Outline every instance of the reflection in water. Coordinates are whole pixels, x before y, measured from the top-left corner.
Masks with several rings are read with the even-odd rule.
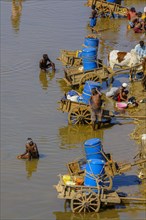
[[[40,71],[40,73],[39,78],[42,89],[47,90],[49,82],[50,81],[54,78],[55,74],[55,72],[54,71],[50,72],[49,71],[45,72],[44,71]]]
[[[20,20],[22,12],[22,4],[23,0],[12,0],[12,11],[11,20],[12,26],[16,32],[19,31]]]
[[[32,159],[34,160],[29,160],[31,161],[27,160],[25,162],[27,175],[28,180],[32,175],[32,173],[37,171],[38,161],[40,160],[36,159]]]
[[[84,125],[76,126],[69,125],[65,127],[61,127],[59,130],[59,135],[61,140],[61,144],[60,147],[63,148],[73,148],[75,144],[82,143],[88,139],[93,138],[101,138],[99,139],[103,140],[104,133],[104,129],[96,130],[98,131],[93,131],[92,127]]]
[[[106,219],[111,220],[118,220],[120,219],[118,213],[118,211],[113,208],[112,210],[107,210],[102,212],[96,213],[80,213],[64,212],[56,212],[52,213],[56,216],[56,220],[62,220],[62,219],[66,220],[70,219],[71,220],[90,220],[88,219],[95,220],[108,220]]]

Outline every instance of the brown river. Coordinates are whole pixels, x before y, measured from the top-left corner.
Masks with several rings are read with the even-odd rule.
[[[73,127],[68,125],[67,114],[57,110],[58,106],[58,102],[62,97],[64,91],[68,89],[60,80],[64,75],[62,66],[60,62],[55,59],[59,56],[60,49],[74,50],[81,49],[86,35],[92,33],[88,27],[89,17],[91,9],[84,6],[85,1],[80,0],[1,0],[1,100],[1,205],[1,219],[4,220],[76,220],[105,220],[109,219],[114,220],[144,220],[146,216],[145,205],[140,205],[116,206],[111,208],[107,208],[98,213],[86,214],[74,214],[69,211],[64,209],[64,201],[57,198],[57,192],[52,186],[58,182],[58,174],[67,172],[65,164],[83,154],[83,141],[94,137],[101,138],[106,152],[111,152],[115,160],[120,161],[131,161],[138,151],[138,146],[135,141],[131,140],[129,135],[134,128],[133,124],[118,125],[118,123],[110,127],[103,128],[95,132],[88,126]],[[106,61],[108,52],[112,49],[126,50],[127,51],[133,48],[143,37],[141,34],[133,34],[133,30],[127,31],[127,19],[100,20],[101,29],[107,26],[112,28],[98,34],[100,41],[99,56]],[[134,168],[121,176],[116,176],[114,180],[114,189],[125,192],[131,195],[143,195],[143,185],[139,183],[136,174],[138,168]],[[27,161],[15,159],[17,155],[24,152],[25,148],[25,142],[29,136],[37,143],[41,157],[38,161]],[[56,73],[41,74],[39,68],[39,61],[43,53],[47,53],[52,60],[56,63]],[[125,0],[121,3],[129,7],[134,6],[139,11],[143,11],[145,4],[145,0]],[[117,85],[121,82],[129,82],[127,75],[117,77],[114,83]]]

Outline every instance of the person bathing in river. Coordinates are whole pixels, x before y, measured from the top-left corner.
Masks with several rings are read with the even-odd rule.
[[[130,28],[133,28],[134,27],[134,23],[132,21],[134,17],[135,19],[136,15],[136,11],[134,7],[130,7],[132,8],[128,11],[127,16],[129,22]]]
[[[96,122],[98,119],[98,129],[99,129],[101,125],[102,115],[103,111],[101,107],[102,106],[102,102],[101,98],[102,94],[100,92],[97,88],[93,88],[92,90],[92,94],[89,101],[90,106],[91,110],[91,116],[92,126],[93,130],[96,130]]]
[[[26,148],[26,149],[25,153],[22,154],[17,156],[18,159],[29,159],[29,160],[33,159],[37,159],[39,158],[39,154],[38,149],[36,143],[35,144],[31,138],[28,138],[25,146]]]
[[[52,70],[55,71],[55,65],[49,58],[47,54],[43,54],[43,57],[40,61],[39,65],[40,69],[46,72],[48,68],[52,67]]]

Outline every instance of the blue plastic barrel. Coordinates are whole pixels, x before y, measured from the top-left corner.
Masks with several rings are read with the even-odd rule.
[[[89,48],[84,48],[82,51],[82,59],[84,71],[92,70],[96,68],[97,68],[97,49],[93,47],[87,47]]]
[[[86,37],[84,40],[84,45],[90,47],[98,47],[99,43],[99,39],[97,38],[90,38]]]
[[[85,60],[87,61],[83,61],[83,65],[84,71],[92,70],[97,68],[97,62],[95,61],[91,62],[93,61],[89,61]]]
[[[84,146],[86,157],[87,160],[94,159],[98,159],[105,160],[105,158],[102,152],[103,152],[101,140],[98,138],[93,138],[91,139],[90,139],[86,141],[85,140]]]
[[[92,47],[87,47],[89,48],[83,48],[82,53],[82,59],[85,59],[89,57],[90,59],[90,57],[96,59],[97,57],[97,49]]]
[[[96,26],[96,20],[97,22],[96,18],[91,18],[89,23],[90,25],[90,27],[92,27]]]
[[[96,179],[100,176],[98,175],[104,174],[104,168],[105,162],[104,160],[96,159],[91,159],[93,160],[88,160],[86,165],[85,172],[84,185],[87,186],[97,186],[97,182]]]
[[[89,100],[91,96],[91,92],[93,88],[95,88],[100,89],[101,87],[101,83],[93,81],[86,81],[84,87],[82,94],[81,98],[82,96],[82,101],[87,104],[89,104]]]

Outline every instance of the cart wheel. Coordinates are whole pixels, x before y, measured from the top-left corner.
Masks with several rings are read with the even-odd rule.
[[[91,113],[89,109],[86,108],[88,107],[78,106],[74,108],[68,113],[68,120],[69,124],[90,124],[91,122]]]
[[[98,194],[97,194],[91,190],[85,189],[78,191],[74,196],[71,201],[71,208],[72,212],[79,212],[77,213],[84,212],[98,212],[100,208],[100,200],[98,196]]]
[[[88,80],[99,82],[102,83],[102,80],[98,74],[94,72],[91,73],[91,72],[88,73],[82,74],[84,75],[80,78],[79,85],[86,84],[84,83]]]
[[[108,174],[107,175],[106,173],[102,175],[101,178],[102,182],[101,183],[102,187],[107,190],[111,190],[113,185],[112,177]]]

